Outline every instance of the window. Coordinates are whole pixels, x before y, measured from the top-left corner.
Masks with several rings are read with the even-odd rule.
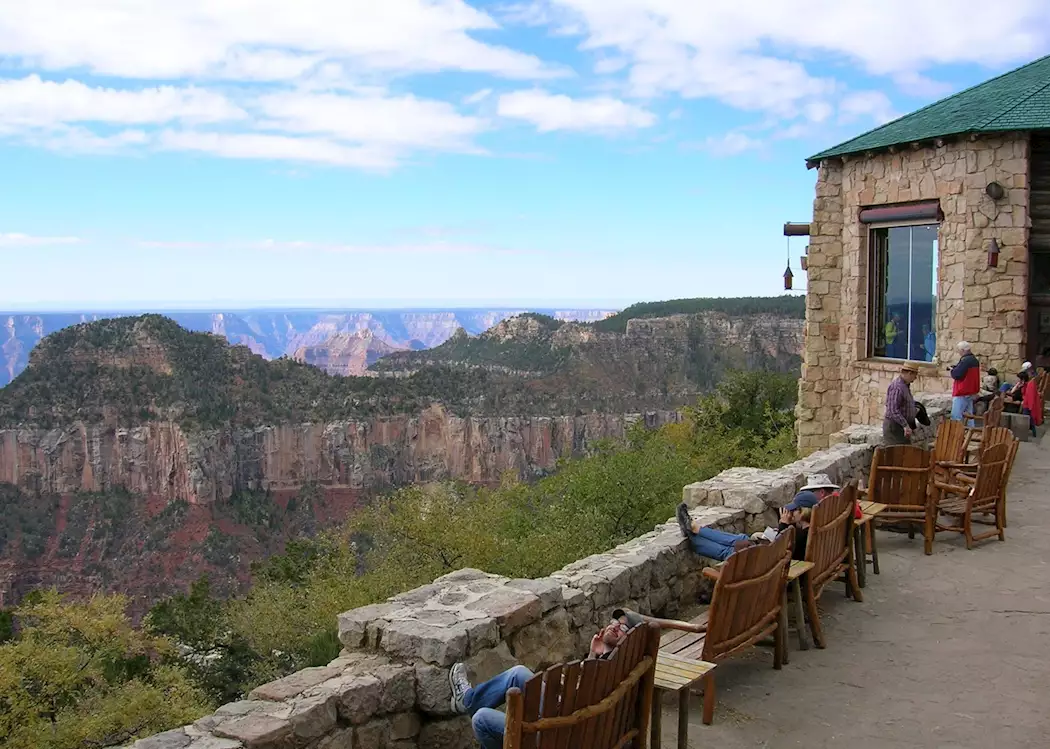
[[[938,224],[871,227],[869,237],[869,301],[868,340],[869,356],[916,361],[931,361],[936,353],[936,332]]]

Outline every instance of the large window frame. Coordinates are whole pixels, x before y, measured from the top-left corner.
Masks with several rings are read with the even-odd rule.
[[[908,293],[907,319],[903,321],[905,330],[897,332],[906,336],[904,341],[905,355],[901,356],[887,351],[886,336],[886,315],[888,287],[888,263],[884,260],[889,251],[890,230],[922,227],[934,229],[936,233],[933,247],[932,268],[932,305],[929,326],[935,340],[938,336],[937,324],[937,308],[940,297],[940,230],[943,217],[938,208],[936,215],[908,220],[864,221],[862,211],[862,227],[867,233],[866,358],[894,361],[930,362],[935,354],[931,353],[918,358],[910,356],[916,350],[912,344],[913,322],[912,315],[916,296],[913,287],[915,262],[909,245]],[[925,341],[920,341],[918,345],[925,348]],[[909,242],[913,239],[914,234],[909,234]]]

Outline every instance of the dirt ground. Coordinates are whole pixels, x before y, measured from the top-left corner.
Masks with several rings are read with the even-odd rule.
[[[694,694],[690,712],[689,747],[696,748],[789,747],[866,749],[907,747],[1005,749],[1050,746],[1050,439],[1040,444],[1022,443],[1009,490],[1006,542],[988,540],[967,551],[961,534],[939,533],[933,556],[924,557],[921,536],[911,541],[903,534],[879,531],[880,576],[868,575],[863,604],[844,598],[841,585],[828,586],[821,603],[828,648],[801,652],[793,630],[790,639],[790,664],[773,671],[771,649],[762,647],[718,667],[718,703],[713,725],[702,726],[700,696]],[[677,699],[672,697],[664,701],[663,748],[677,747]]]

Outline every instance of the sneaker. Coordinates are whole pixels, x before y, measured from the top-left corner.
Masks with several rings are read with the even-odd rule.
[[[676,515],[677,521],[681,531],[686,538],[690,538],[693,534],[691,527],[691,518],[686,503],[682,502],[677,506]]]
[[[451,709],[454,714],[465,714],[467,710],[465,703],[465,698],[467,693],[472,687],[467,677],[466,667],[464,663],[455,663],[449,671],[449,683],[452,695],[451,700]]]

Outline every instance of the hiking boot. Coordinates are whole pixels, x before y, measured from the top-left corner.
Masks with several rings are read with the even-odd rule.
[[[467,693],[472,687],[467,677],[466,667],[464,663],[455,663],[449,671],[449,683],[452,695],[451,700],[451,709],[454,714],[465,714],[467,710],[465,703],[465,698]]]
[[[686,538],[690,538],[693,534],[691,527],[691,518],[686,503],[682,502],[677,506],[676,517],[680,530]]]

